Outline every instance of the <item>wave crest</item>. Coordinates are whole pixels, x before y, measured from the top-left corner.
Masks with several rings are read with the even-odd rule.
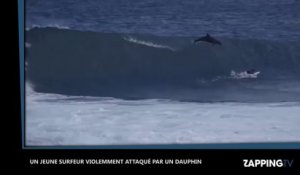
[[[24,30],[29,31],[34,28],[41,28],[39,29],[45,28],[49,28],[64,29],[70,29],[70,27],[65,25],[57,24],[52,24],[42,25],[38,25],[34,24],[34,25],[29,26],[31,27],[26,27],[26,29]]]

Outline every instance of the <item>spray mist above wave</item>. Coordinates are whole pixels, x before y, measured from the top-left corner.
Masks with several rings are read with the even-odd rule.
[[[128,36],[126,37],[123,38],[123,39],[130,42],[138,44],[143,45],[150,47],[158,48],[163,49],[167,49],[172,51],[176,51],[177,50],[169,46],[155,43],[154,42],[141,40]]]

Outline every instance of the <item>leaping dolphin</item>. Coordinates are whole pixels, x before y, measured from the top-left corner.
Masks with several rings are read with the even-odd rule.
[[[212,43],[213,45],[218,44],[218,45],[222,45],[222,43],[209,35],[210,34],[206,34],[206,36],[198,38],[199,39],[194,40],[194,43],[201,41]]]

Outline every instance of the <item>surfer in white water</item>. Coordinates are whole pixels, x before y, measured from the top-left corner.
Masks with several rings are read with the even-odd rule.
[[[249,74],[253,74],[257,72],[255,69],[251,69],[246,71],[248,75]]]

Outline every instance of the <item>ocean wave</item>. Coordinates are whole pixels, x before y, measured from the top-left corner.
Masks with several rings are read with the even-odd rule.
[[[224,38],[218,38],[224,45],[216,46],[203,42],[196,44],[189,42],[194,38],[186,37],[168,37],[132,35],[124,40],[124,34],[112,33],[103,33],[52,28],[34,28],[26,32],[26,42],[31,44],[31,48],[27,52],[27,58],[28,65],[26,74],[29,81],[33,83],[37,91],[72,95],[95,96],[101,96],[134,98],[160,98],[164,96],[186,96],[186,93],[171,92],[170,90],[185,88],[189,89],[210,87],[207,89],[213,89],[216,85],[224,91],[224,85],[244,87],[237,82],[250,79],[260,81],[289,76],[299,77],[300,73],[300,42],[257,40],[244,40]],[[263,72],[256,78],[242,72],[250,69],[254,69]],[[174,52],[167,49],[168,47],[177,48]],[[203,86],[201,82],[210,82]],[[188,93],[191,98],[196,95]],[[235,71],[234,75],[229,73],[233,70]],[[165,46],[166,48],[157,49]],[[228,79],[229,83],[225,83]]]

